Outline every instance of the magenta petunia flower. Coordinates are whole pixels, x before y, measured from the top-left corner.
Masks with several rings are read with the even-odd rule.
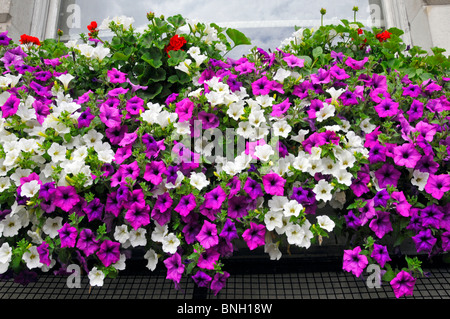
[[[134,115],[136,116],[141,114],[139,113],[145,111],[144,104],[144,100],[141,98],[137,96],[134,96],[127,101],[126,106],[126,112],[127,110],[128,114]]]
[[[399,104],[398,102],[394,102],[391,98],[386,98],[380,103],[374,106],[375,110],[378,114],[378,116],[382,118],[395,116],[398,112]]]
[[[291,104],[288,98],[282,102],[278,104],[272,106],[273,110],[272,111],[271,116],[276,117],[280,117],[284,115],[288,110],[291,106]]]
[[[265,245],[265,239],[266,229],[265,225],[259,224],[253,222],[250,224],[250,228],[246,229],[242,235],[242,237],[245,241],[250,250],[253,250],[261,246]]]
[[[65,223],[62,228],[58,230],[58,231],[60,238],[61,244],[61,248],[71,248],[75,247],[76,241],[77,235],[78,237],[78,232],[76,228],[67,223]]]
[[[162,181],[163,179],[162,174],[165,173],[166,169],[165,163],[162,161],[151,161],[153,162],[147,164],[145,172],[143,178],[154,185],[159,185]]]
[[[130,223],[130,224],[135,230],[141,227],[147,226],[150,222],[150,207],[144,203],[137,203],[135,202],[130,206],[125,215],[124,219]]]
[[[339,80],[344,80],[351,77],[350,76],[350,75],[346,73],[346,71],[338,66],[339,65],[335,65],[330,68],[330,75],[336,79]]]
[[[430,228],[429,228],[422,230],[416,235],[412,237],[411,237],[414,242],[415,243],[417,252],[426,252],[430,253],[437,241],[437,238],[433,237],[433,235]]]
[[[55,206],[61,208],[63,211],[68,212],[80,201],[79,195],[77,194],[76,189],[72,186],[60,186],[58,187],[57,187],[54,194],[54,198]]]
[[[195,195],[191,194],[185,195],[181,197],[179,202],[177,206],[173,209],[177,212],[182,216],[186,217],[192,210],[196,208],[197,205]]]
[[[255,96],[260,95],[268,95],[270,92],[272,87],[272,83],[271,82],[266,76],[262,76],[261,78],[255,81],[251,84],[253,93]]]
[[[286,181],[286,180],[279,175],[275,173],[269,173],[262,177],[262,178],[264,189],[267,194],[279,196],[283,196],[284,192],[284,188]]]
[[[206,208],[212,209],[215,210],[220,209],[223,203],[227,198],[227,196],[225,192],[220,185],[215,188],[209,192],[205,194],[204,198],[205,198],[204,204]]]
[[[235,67],[235,70],[240,73],[238,74],[240,75],[252,73],[256,71],[255,64],[251,62],[247,61],[245,62],[240,64]]]
[[[4,46],[8,46],[10,43],[12,39],[8,37],[8,30],[5,31],[1,33],[0,34],[0,45]]]
[[[303,68],[305,60],[298,57],[292,54],[290,54],[286,56],[282,59],[287,63],[288,66],[292,68],[297,67]]]
[[[201,229],[199,233],[197,234],[196,239],[199,241],[200,245],[206,249],[208,249],[217,245],[219,240],[219,238],[217,234],[217,226],[209,221],[205,220]]]
[[[13,94],[12,94],[1,107],[3,119],[14,115],[17,113],[20,102],[20,99],[18,98]]]
[[[360,255],[361,249],[362,248],[358,246],[351,250],[344,250],[343,263],[343,270],[353,273],[356,277],[359,277],[367,266],[368,264],[368,260],[366,256],[361,254]]]
[[[178,116],[179,122],[183,122],[191,120],[194,108],[194,103],[188,98],[186,98],[180,101],[181,102],[176,103],[176,107],[175,112],[176,112]]]
[[[401,270],[394,279],[391,280],[390,283],[394,291],[396,298],[399,298],[403,296],[412,296],[413,294],[414,287],[416,280],[413,276],[404,270]]]
[[[407,87],[405,87],[404,86],[402,95],[405,96],[409,96],[415,98],[416,98],[422,93],[422,89],[417,85],[412,84]]]
[[[386,246],[380,245],[375,243],[373,249],[371,256],[373,258],[374,258],[377,263],[382,267],[384,267],[386,263],[386,262],[391,261],[391,259],[387,250]]]
[[[105,267],[108,267],[113,264],[117,263],[120,259],[120,243],[111,241],[112,240],[104,240],[100,245],[99,249],[96,254]]]
[[[389,185],[396,187],[399,179],[401,175],[401,172],[396,169],[395,168],[392,164],[388,163],[385,163],[381,168],[376,171],[375,172],[375,177],[377,178],[379,187],[382,188],[386,188],[388,184]]]
[[[177,252],[170,257],[164,260],[164,264],[165,264],[167,270],[167,274],[166,279],[168,279],[173,280],[178,285],[181,280],[182,276],[185,269],[185,265],[182,262],[181,257]]]
[[[417,165],[416,164],[420,159],[422,155],[416,150],[413,144],[409,143],[404,143],[406,144],[400,145],[395,147],[393,153],[394,157],[393,157],[395,164],[400,166],[404,166],[408,168],[413,168]]]
[[[214,270],[215,265],[218,261],[220,257],[220,254],[215,247],[209,249],[205,249],[199,256],[199,258],[197,264],[198,267],[203,269]]]
[[[120,88],[116,88],[109,91],[108,94],[111,97],[117,97],[121,95],[125,95],[129,90],[130,89],[127,89],[119,87]]]
[[[368,57],[366,57],[362,60],[359,61],[354,59],[350,57],[347,57],[346,61],[345,59],[345,64],[354,70],[360,70],[364,68],[364,66],[368,61],[369,60]]]
[[[112,127],[121,125],[121,114],[118,108],[108,106],[104,104],[103,103],[100,107],[100,112],[99,116],[102,122],[108,127]]]
[[[325,84],[330,82],[331,80],[331,75],[330,71],[321,68],[316,72],[318,73],[311,74],[310,78],[313,85],[318,84]]]
[[[423,115],[424,104],[420,101],[418,100],[414,100],[411,105],[410,109],[406,112],[408,114],[409,118],[408,118],[411,123],[421,118]]]
[[[109,79],[110,82],[114,84],[118,84],[125,83],[127,80],[127,74],[120,71],[115,68],[108,70],[107,75]]]
[[[123,164],[119,167],[118,172],[118,173],[120,177],[120,183],[126,183],[126,179],[129,178],[133,179],[131,180],[135,180],[139,177],[140,173],[140,169],[139,165],[137,161],[135,161],[129,164]]]
[[[264,195],[262,189],[261,184],[258,182],[248,177],[243,188],[250,198],[255,199]]]
[[[450,190],[450,175],[448,174],[439,174],[441,175],[430,174],[424,189],[428,194],[432,195],[433,198],[440,200],[443,196],[444,194]]]
[[[381,211],[377,211],[376,214],[376,218],[372,219],[369,225],[370,229],[375,232],[376,236],[379,238],[383,238],[385,234],[389,233],[393,230],[389,212]]]

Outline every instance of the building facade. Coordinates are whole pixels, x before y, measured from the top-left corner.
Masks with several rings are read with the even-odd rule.
[[[448,55],[450,51],[450,0],[370,0],[370,14],[373,18],[374,25],[378,24],[386,28],[397,27],[405,32],[403,38],[406,44],[419,46],[427,50],[433,47],[440,47],[446,49]],[[8,30],[10,36],[17,42],[21,34],[28,34],[42,39],[56,37],[58,28],[63,30],[67,37],[73,29],[80,28],[81,12],[76,0],[0,0],[0,31]]]

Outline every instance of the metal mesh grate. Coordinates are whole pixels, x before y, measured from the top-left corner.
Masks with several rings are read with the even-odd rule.
[[[207,290],[197,288],[191,279],[182,279],[179,290],[175,289],[172,281],[165,279],[164,271],[160,269],[152,273],[146,272],[125,273],[114,279],[105,279],[104,286],[89,288],[88,277],[82,277],[81,288],[67,288],[65,277],[56,277],[52,274],[45,274],[40,277],[37,282],[25,286],[15,283],[11,280],[0,282],[0,299],[134,299],[204,299],[213,300],[236,299],[394,299],[395,297],[389,284],[384,284],[379,288],[368,288],[364,280],[356,278],[351,274],[336,269],[336,265],[329,266],[309,263],[284,265],[270,268],[262,267],[260,262],[255,263],[251,266],[236,262],[239,267],[229,269],[232,275],[228,280],[226,287],[216,296]],[[413,296],[403,298],[410,299],[450,299],[450,268],[444,265],[424,269],[428,276],[418,278],[415,287]]]

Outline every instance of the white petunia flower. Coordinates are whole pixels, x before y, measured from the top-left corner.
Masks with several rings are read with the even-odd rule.
[[[425,172],[422,172],[418,170],[414,170],[413,173],[413,177],[411,181],[411,184],[417,186],[420,191],[423,191],[425,186],[426,186],[429,176],[429,173]]]
[[[331,95],[332,101],[331,103],[333,103],[337,102],[337,100],[346,90],[342,88],[337,90],[333,87],[325,91]]]
[[[283,225],[283,219],[282,221],[283,214],[279,211],[270,211],[265,214],[264,222],[266,226],[267,230],[271,231],[278,227],[279,228],[281,228]]]
[[[316,199],[319,201],[322,200],[326,202],[332,199],[332,196],[331,191],[333,190],[333,186],[329,183],[323,179],[318,182],[318,184],[314,187],[313,191],[316,195]]]
[[[286,227],[285,234],[286,234],[288,243],[292,245],[296,245],[300,246],[303,243],[305,235],[305,231],[300,225],[296,224],[291,224]]]
[[[302,210],[303,210],[303,206],[295,200],[290,200],[284,204],[283,207],[283,213],[285,217],[291,217],[293,216],[298,217]]]
[[[0,263],[3,264],[8,263],[11,261],[12,255],[12,248],[10,247],[8,243],[3,243],[1,247],[0,248]]]
[[[250,124],[256,127],[259,127],[262,123],[266,122],[266,119],[262,110],[257,110],[259,111],[252,111],[249,116],[248,121],[249,119]]]
[[[134,247],[141,246],[145,246],[147,243],[146,234],[147,232],[145,228],[140,228],[136,230],[134,229],[133,229],[129,232],[129,236],[130,244]]]
[[[268,201],[268,205],[271,211],[283,211],[284,209],[284,205],[289,201],[287,197],[283,196],[274,196]]]
[[[119,243],[124,244],[126,241],[130,239],[130,233],[128,230],[128,226],[124,224],[125,225],[116,226],[115,228],[114,237]]]
[[[364,132],[364,133],[368,134],[372,132],[376,127],[376,125],[370,123],[370,118],[367,118],[360,122],[360,127]]]
[[[155,270],[158,263],[158,258],[157,254],[153,249],[149,249],[144,256],[145,260],[146,258],[148,262],[146,266],[149,270],[153,271]]]
[[[275,154],[275,152],[272,147],[268,144],[263,144],[265,145],[257,145],[255,148],[255,150],[254,155],[259,158],[262,162],[267,162],[269,161],[271,156]]]
[[[172,254],[176,253],[178,246],[179,248],[180,242],[180,241],[175,234],[171,233],[169,233],[169,234],[163,237],[162,240],[162,248],[164,252]]]
[[[38,194],[41,186],[37,180],[33,180],[29,182],[23,184],[21,188],[21,195],[26,197],[31,198]]]
[[[324,107],[316,113],[316,121],[320,122],[324,121],[329,118],[335,115],[335,108],[332,104],[324,103]]]
[[[67,90],[70,83],[75,77],[72,75],[68,73],[66,74],[60,75],[60,76],[56,78],[63,84],[65,90]]]
[[[47,218],[44,225],[42,229],[44,233],[46,233],[50,238],[54,238],[58,236],[59,235],[58,230],[62,228],[62,226],[63,218],[59,216],[52,218]]]
[[[280,136],[286,138],[288,137],[290,132],[291,132],[292,128],[287,122],[286,120],[280,120],[273,124],[273,130],[274,136]]]
[[[93,267],[89,273],[88,276],[90,284],[90,286],[103,286],[105,277],[105,274],[100,270],[96,268],[98,267]]]
[[[9,177],[1,177],[0,180],[0,192],[2,192],[8,189],[11,185],[11,181]]]
[[[40,268],[43,264],[40,261],[39,254],[36,246],[32,246],[23,254],[22,258],[25,262],[28,269]]]
[[[11,214],[8,214],[0,223],[4,226],[3,231],[3,236],[6,237],[12,237],[18,234],[19,231],[22,227],[21,219],[19,215],[15,214],[11,216]]]
[[[199,190],[201,190],[205,187],[209,185],[210,183],[207,179],[205,174],[203,173],[197,173],[193,172],[190,177],[190,184]]]
[[[331,218],[325,215],[321,216],[317,216],[317,220],[320,227],[328,232],[332,232],[335,226],[334,220],[333,222],[331,219]]]
[[[336,178],[338,183],[348,186],[349,186],[353,183],[352,182],[353,175],[345,169],[339,169],[334,175]]]
[[[155,228],[151,235],[151,240],[155,242],[162,242],[162,240],[168,233],[168,225],[161,226],[157,223],[155,223]]]

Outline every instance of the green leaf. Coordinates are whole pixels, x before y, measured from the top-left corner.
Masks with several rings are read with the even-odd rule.
[[[167,19],[168,22],[172,24],[175,28],[178,28],[182,26],[186,23],[184,18],[179,14],[178,15],[172,16],[168,18]]]
[[[141,57],[142,59],[153,67],[155,68],[159,68],[163,64],[162,59],[162,51],[157,48],[152,47]]]
[[[247,37],[241,32],[237,30],[232,28],[228,28],[226,31],[226,33],[234,43],[234,46],[245,45],[250,45],[252,44],[250,39]]]
[[[170,51],[169,53],[170,57],[168,60],[168,65],[171,66],[176,66],[180,64],[181,62],[185,61],[187,57],[187,53],[185,51],[179,50],[177,51]]]
[[[113,60],[120,61],[126,61],[130,58],[123,53],[121,52],[116,52],[112,57]]]
[[[323,54],[323,50],[322,47],[315,47],[317,48],[313,49],[312,54],[315,59],[316,59],[322,55]]]

